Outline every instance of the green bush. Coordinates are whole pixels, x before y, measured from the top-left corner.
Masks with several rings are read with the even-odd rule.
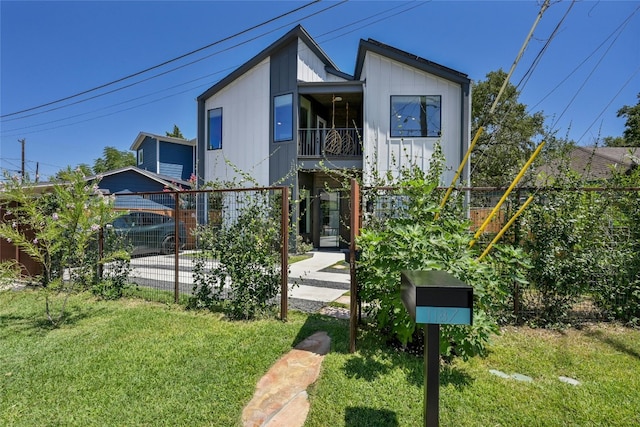
[[[236,218],[224,218],[221,224],[204,225],[198,228],[196,233],[202,249],[196,257],[193,276],[194,280],[193,296],[190,303],[190,307],[204,307],[211,308],[220,306],[229,317],[239,319],[250,319],[270,311],[275,307],[275,298],[280,290],[281,266],[280,197],[270,198],[268,191],[243,193],[235,208]]]
[[[506,300],[505,284],[500,282],[500,277],[511,275],[503,272],[501,276],[494,268],[495,258],[490,257],[480,263],[477,252],[468,247],[472,237],[469,230],[470,224],[461,210],[453,207],[436,219],[441,195],[436,190],[440,177],[442,159],[437,150],[427,174],[417,167],[404,168],[397,183],[398,190],[394,196],[387,196],[386,206],[392,206],[383,220],[376,216],[375,208],[364,226],[357,241],[361,254],[357,266],[358,283],[360,287],[360,296],[377,328],[391,339],[406,345],[419,337],[420,332],[402,304],[400,296],[401,270],[439,270],[446,271],[474,288],[474,318],[472,326],[459,326],[447,325],[442,327],[440,340],[441,352],[445,358],[459,356],[465,359],[484,352],[486,344],[491,334],[498,332],[497,314],[503,312]],[[373,197],[374,191],[363,197]],[[376,201],[371,206],[381,206]]]
[[[604,312],[610,318],[636,325],[640,325],[640,191],[634,190],[610,192],[605,194],[605,203],[610,207],[609,217],[605,219],[604,224],[612,237],[610,243],[605,249],[606,274],[601,274],[593,293],[595,302]],[[611,185],[615,188],[640,188],[640,168],[636,168],[629,173],[615,172]]]
[[[113,210],[113,198],[104,196],[99,190],[97,183],[88,183],[80,171],[68,170],[60,173],[62,181],[53,185],[50,192],[38,191],[28,178],[7,177],[0,202],[6,212],[0,223],[0,237],[13,244],[42,266],[43,272],[37,279],[39,285],[47,291],[46,308],[47,314],[52,323],[56,324],[63,317],[66,299],[71,292],[89,289],[100,282],[98,265],[104,261],[99,259],[96,242],[99,230],[118,216]],[[57,314],[53,314],[50,297],[58,294],[66,295]],[[106,260],[113,254],[107,254]]]

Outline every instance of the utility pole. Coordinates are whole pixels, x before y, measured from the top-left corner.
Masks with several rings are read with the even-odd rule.
[[[18,140],[21,144],[21,174],[23,180],[25,176],[25,145],[26,141],[24,138],[20,140]]]

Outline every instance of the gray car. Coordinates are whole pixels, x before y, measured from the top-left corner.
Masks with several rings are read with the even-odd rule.
[[[175,221],[172,217],[150,212],[131,212],[115,219],[109,228],[115,231],[117,235],[124,239],[126,243],[132,247],[131,255],[139,255],[156,253],[167,254],[174,253],[176,248],[176,234]],[[181,220],[178,225],[179,229],[179,249],[184,248],[187,238],[186,226]]]

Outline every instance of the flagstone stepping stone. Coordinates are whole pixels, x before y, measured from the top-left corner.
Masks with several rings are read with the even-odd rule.
[[[505,379],[514,379],[520,381],[529,382],[533,382],[533,379],[531,377],[521,374],[517,373],[511,374],[507,374],[501,371],[493,369],[491,369],[488,371],[492,374]]]
[[[308,396],[306,390],[308,386],[317,380],[322,362],[330,347],[330,338],[326,332],[321,331],[315,333],[298,344],[295,348],[278,360],[260,380],[257,385],[252,399],[243,410],[242,419],[244,427],[296,427],[304,425],[309,409]]]
[[[488,371],[492,374],[505,379],[510,378],[510,375],[507,374],[501,371],[493,369],[491,369]]]
[[[518,380],[518,381],[529,382],[533,382],[533,379],[530,377],[522,374],[516,373],[511,375],[512,378]]]
[[[580,385],[580,383],[578,380],[568,377],[563,376],[559,376],[558,379],[562,382],[575,386]]]

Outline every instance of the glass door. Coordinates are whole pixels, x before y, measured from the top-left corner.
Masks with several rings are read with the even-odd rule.
[[[320,224],[321,228],[320,233],[320,242],[319,246],[322,248],[335,248],[339,247],[340,214],[339,203],[340,201],[339,192],[330,192],[322,191],[320,194]]]

